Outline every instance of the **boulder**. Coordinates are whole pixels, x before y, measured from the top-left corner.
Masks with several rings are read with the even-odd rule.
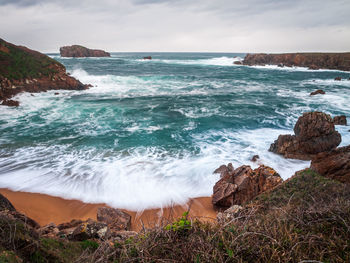
[[[336,149],[329,152],[324,152],[317,155],[312,159],[311,167],[309,167],[321,175],[329,178],[337,180],[341,182],[350,184],[350,145],[345,147],[340,147]]]
[[[234,61],[233,64],[238,65],[242,65],[242,62],[240,61]]]
[[[258,155],[254,155],[251,159],[252,162],[256,162],[259,158],[260,160],[260,156]]]
[[[131,216],[128,214],[118,209],[111,208],[107,207],[102,207],[97,209],[97,220],[106,224],[112,231],[129,230],[131,226]]]
[[[221,178],[228,174],[232,174],[233,170],[234,172],[234,168],[232,164],[233,163],[229,163],[226,167],[226,165],[222,165],[213,172],[213,173],[217,173],[221,175],[220,176]]]
[[[254,197],[263,192],[273,188],[282,182],[282,180],[278,173],[273,169],[267,166],[261,165],[256,169],[252,170],[250,166],[245,166],[245,165],[236,169],[232,172],[230,172],[223,174],[222,178],[217,182],[213,188],[213,192],[212,203],[217,207],[230,207],[233,205],[240,205],[253,199]]]
[[[321,95],[325,94],[325,91],[324,91],[320,89],[317,90],[312,92],[311,91],[310,96],[311,96],[319,94],[323,94]]]
[[[333,80],[337,81],[341,81],[343,79],[341,77],[337,77]]]
[[[73,232],[70,236],[70,239],[77,241],[83,241],[89,239],[95,239],[93,238],[100,239],[107,239],[110,235],[110,231],[106,223],[97,222],[91,219],[90,219],[76,227]]]
[[[280,135],[276,141],[271,144],[269,151],[282,155],[286,158],[291,158],[305,160],[311,160],[313,156],[321,152],[328,151],[336,148],[341,143],[341,135],[336,130],[332,119],[330,115],[320,112],[306,112],[298,120],[294,128],[295,135]]]
[[[60,53],[61,57],[110,57],[110,53],[103,51],[104,50],[91,49],[78,45],[73,45],[71,46],[65,46],[60,48]]]
[[[146,56],[142,58],[145,60],[152,60],[152,57],[150,56]]]
[[[44,226],[38,229],[39,234],[45,236],[50,237],[54,237],[59,233],[59,229],[58,228],[54,223],[50,223],[50,224]]]
[[[19,106],[19,102],[15,100],[6,99],[8,100],[3,100],[3,101],[1,105],[3,105],[13,107],[17,107]]]
[[[334,125],[347,125],[347,120],[345,115],[341,115],[339,116],[335,116],[333,119]]]
[[[243,210],[243,207],[239,205],[234,205],[232,206],[224,211],[225,212],[219,212],[217,215],[217,221],[220,223],[224,223],[232,220],[238,216],[240,211]]]

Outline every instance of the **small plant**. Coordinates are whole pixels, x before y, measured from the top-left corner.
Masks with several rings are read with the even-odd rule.
[[[188,212],[184,212],[181,218],[180,218],[176,221],[171,224],[168,225],[164,228],[167,230],[179,231],[186,230],[191,228],[191,223],[188,219],[188,216],[189,212],[187,211]]]
[[[81,245],[84,250],[88,249],[95,250],[99,247],[99,244],[97,242],[90,240],[84,240],[86,241],[83,241],[82,240]]]

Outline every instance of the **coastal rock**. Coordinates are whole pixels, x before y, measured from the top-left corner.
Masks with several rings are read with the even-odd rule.
[[[258,155],[254,155],[251,159],[252,162],[256,162],[259,158],[260,160],[260,156]]]
[[[142,58],[145,60],[152,60],[152,57],[150,56],[146,56]]]
[[[19,102],[15,100],[4,100],[1,105],[3,105],[13,107],[17,107],[19,106]]]
[[[217,173],[221,175],[220,176],[221,178],[227,175],[229,175],[233,173],[234,169],[233,165],[231,164],[233,163],[229,163],[226,167],[226,165],[222,165],[213,172],[213,173]]]
[[[233,64],[238,65],[242,65],[243,64],[242,61],[234,61]]]
[[[225,212],[219,212],[217,215],[217,221],[220,223],[222,223],[233,220],[238,215],[241,210],[243,210],[243,207],[239,205],[234,205],[232,206],[224,211]]]
[[[20,102],[11,100],[10,98],[21,92],[32,92],[30,93],[42,92],[50,90],[83,90],[88,88],[88,86],[83,84],[79,81],[67,74],[65,68],[62,64],[47,56],[38,52],[22,46],[17,46],[0,39],[0,61],[0,101],[3,101],[1,105],[18,106]],[[5,55],[4,50],[5,47],[8,51]]]
[[[311,96],[319,94],[323,94],[321,95],[325,94],[325,91],[324,91],[320,89],[319,89],[315,91],[310,93],[310,97]]]
[[[132,237],[134,237],[139,234],[138,233],[134,231],[119,231],[111,233],[113,234],[113,240],[116,241],[123,241]]]
[[[337,77],[333,80],[337,81],[341,81],[343,79],[341,77]]]
[[[252,170],[250,166],[245,166],[245,165],[236,169],[231,173],[225,173],[223,177],[217,182],[213,188],[213,195],[212,202],[215,206],[220,207],[230,207],[233,205],[239,205],[249,201],[259,194],[270,189],[271,189],[282,182],[282,180],[278,173],[273,169],[267,166],[261,165],[256,169]]]
[[[350,184],[350,145],[345,147],[340,147],[334,150],[327,152],[321,153],[315,156],[311,163],[311,169],[312,169],[321,175],[329,178],[337,180],[341,182]]]
[[[341,115],[339,116],[335,116],[333,119],[334,125],[347,125],[347,120],[345,115]]]
[[[303,114],[298,120],[294,128],[295,135],[280,135],[276,141],[271,144],[269,151],[282,155],[286,158],[291,158],[305,160],[311,160],[314,155],[318,153],[334,149],[341,143],[341,136],[335,129],[333,121],[330,115],[320,112],[309,112]]]
[[[47,225],[38,229],[39,234],[47,237],[54,237],[59,233],[59,229],[58,228],[54,223],[51,223]]]
[[[65,46],[60,48],[60,53],[61,57],[110,57],[110,53],[103,51],[104,50],[91,49],[78,45],[73,45],[71,46]]]
[[[306,67],[310,69],[335,69],[339,70],[350,71],[350,53],[297,53],[275,54],[267,54],[261,53],[259,54],[247,54],[244,59],[242,64],[251,66],[254,65],[283,65],[289,67],[295,66],[302,67]]]
[[[14,207],[8,199],[1,194],[0,195],[0,211],[6,210],[9,211],[16,211]]]
[[[98,239],[108,239],[109,235],[110,235],[110,231],[106,223],[97,222],[91,219],[89,219],[89,220],[79,225],[73,232],[70,237],[70,239],[77,241],[83,241],[89,239],[97,238]]]
[[[128,214],[118,209],[110,208],[106,207],[102,207],[97,209],[97,220],[104,223],[108,225],[108,226],[112,231],[129,230],[131,226],[131,216]]]

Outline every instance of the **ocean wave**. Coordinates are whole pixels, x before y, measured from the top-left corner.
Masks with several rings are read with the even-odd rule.
[[[138,147],[129,149],[125,152],[104,151],[100,152],[95,149],[72,150],[69,146],[49,146],[23,147],[12,152],[10,156],[1,158],[0,163],[1,172],[0,179],[0,186],[16,190],[45,193],[52,195],[94,203],[102,202],[115,207],[137,210],[166,206],[172,203],[184,203],[190,198],[212,195],[212,187],[220,177],[212,173],[218,166],[232,162],[235,167],[245,164],[249,164],[254,168],[261,163],[275,168],[284,179],[289,178],[295,171],[308,167],[310,162],[287,159],[267,151],[270,143],[282,133],[289,133],[289,130],[269,129],[252,130],[230,131],[230,130],[206,132],[202,134],[193,135],[194,145],[200,149],[199,153],[194,155],[188,151],[170,152],[164,148],[154,147]],[[251,157],[256,154],[261,158],[257,164],[250,161]]]
[[[347,71],[345,71],[333,69],[309,69],[308,67],[304,67],[294,66],[290,67],[284,66],[285,67],[280,67],[277,65],[255,65],[246,67],[250,67],[258,69],[275,70],[289,71],[296,72],[333,72],[350,73]]]
[[[198,59],[180,60],[160,59],[144,60],[140,59],[136,61],[141,62],[154,62],[171,64],[188,65],[209,66],[235,66],[234,62],[236,61],[240,61],[243,59],[239,57],[230,57],[222,56],[224,57],[219,57],[207,59]]]

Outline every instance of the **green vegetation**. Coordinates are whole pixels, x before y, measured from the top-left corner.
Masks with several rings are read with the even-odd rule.
[[[51,76],[52,74],[57,72],[57,66],[63,68],[65,67],[56,61],[47,56],[35,51],[27,49],[23,47],[16,46],[6,42],[0,39],[0,75],[9,79],[12,80],[12,79],[19,80],[27,78],[38,78],[41,76]]]
[[[122,241],[94,241],[74,242],[65,240],[47,239],[34,239],[23,226],[18,225],[16,235],[11,235],[15,241],[15,246],[6,244],[14,244],[4,240],[6,235],[1,235],[2,241],[0,245],[0,260],[5,256],[11,260],[1,262],[18,262],[13,256],[17,255],[25,261],[34,262],[350,262],[350,190],[348,186],[322,177],[309,170],[303,170],[289,180],[269,193],[264,193],[248,204],[237,214],[233,220],[220,224],[203,223],[198,221],[190,222],[187,218],[187,213],[173,223],[165,226],[145,231],[135,237]],[[20,244],[23,237],[30,239],[30,243]],[[4,224],[0,224],[2,231],[6,228]],[[36,248],[28,250],[28,246]]]

